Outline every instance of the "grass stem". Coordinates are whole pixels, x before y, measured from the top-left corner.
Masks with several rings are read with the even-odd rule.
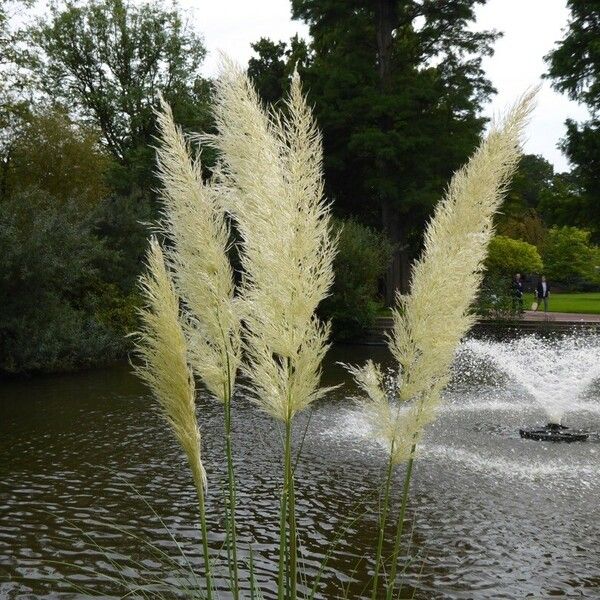
[[[231,391],[230,378],[228,373],[229,381],[226,392],[224,405],[225,421],[226,455],[227,459],[228,481],[228,512],[229,547],[231,550],[231,559],[229,567],[233,582],[233,592],[234,600],[239,600],[239,583],[237,553],[236,514],[236,502],[235,481],[232,446],[231,407]]]
[[[385,534],[385,527],[387,520],[387,516],[389,504],[390,493],[393,471],[393,447],[390,452],[390,455],[386,472],[386,476],[384,492],[383,503],[381,510],[379,524],[379,532],[376,556],[375,568],[373,580],[373,585],[371,599],[376,600],[377,598],[379,573],[381,566],[382,551]]]
[[[290,584],[289,589],[289,600],[296,600],[297,594],[297,577],[298,573],[297,564],[297,538],[295,508],[295,498],[294,471],[292,461],[292,419],[289,419],[286,423],[285,454],[286,481],[287,499],[287,516],[289,532],[289,569],[288,567]]]
[[[207,600],[212,600],[213,596],[213,591],[212,576],[210,558],[208,543],[208,531],[206,521],[204,491],[201,485],[196,485],[199,504],[200,518],[200,524],[202,539],[203,554],[206,574],[206,596]]]
[[[285,582],[287,570],[286,566],[287,564],[286,558],[287,556],[287,530],[286,526],[287,518],[287,501],[288,497],[287,490],[287,469],[284,468],[284,483],[281,496],[280,511],[280,529],[279,552],[278,579],[278,600],[284,600],[286,595],[285,590],[286,589]]]
[[[392,554],[386,599],[392,600],[397,570],[397,565],[405,516],[408,502],[410,484],[414,461],[414,455],[416,448],[416,443],[412,447],[410,457],[407,463],[407,467],[403,487],[401,503],[398,516],[393,553]]]

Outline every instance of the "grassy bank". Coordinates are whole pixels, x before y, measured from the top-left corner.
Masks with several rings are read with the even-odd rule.
[[[600,292],[591,292],[589,293],[550,293],[548,311],[550,312],[581,313],[586,314],[600,314]],[[534,294],[525,294],[525,308],[530,308],[534,298]]]

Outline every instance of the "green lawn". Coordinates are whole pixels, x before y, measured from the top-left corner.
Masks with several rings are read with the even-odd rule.
[[[552,312],[581,313],[588,314],[600,314],[600,293],[555,293],[550,292],[548,311]],[[525,294],[525,302],[524,300],[525,309],[529,309],[534,299],[533,294]]]
[[[555,294],[551,292],[549,300],[549,312],[560,312],[590,314],[600,314],[600,292],[588,293],[557,293]],[[524,308],[529,310],[534,299],[533,293],[526,293],[524,297]],[[390,311],[387,307],[379,310],[379,316],[386,317],[390,316]]]

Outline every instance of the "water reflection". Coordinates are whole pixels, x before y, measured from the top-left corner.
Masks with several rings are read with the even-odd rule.
[[[151,407],[145,391],[123,366],[104,371],[2,384],[0,390],[0,597],[81,597],[65,579],[75,577],[78,585],[93,584],[105,597],[122,594],[113,578],[119,573],[150,586],[166,575],[183,590],[176,565],[168,561],[180,553],[166,526],[201,570],[194,492],[181,452]],[[428,430],[416,468],[411,502],[410,555],[402,597],[424,599],[460,599],[574,597],[597,599],[600,595],[600,546],[597,472],[600,444],[547,445],[519,439],[518,427],[544,421],[543,411],[525,389],[507,376],[473,365],[459,370],[438,421]],[[348,527],[334,552],[320,588],[321,598],[336,598],[347,586],[349,598],[364,597],[376,529],[377,489],[385,459],[382,450],[368,439],[365,422],[347,399],[356,392],[337,361],[388,360],[384,349],[346,346],[333,349],[325,371],[326,384],[346,383],[332,397],[319,403],[310,416],[297,420],[297,439],[308,425],[298,476],[298,518],[302,536],[303,566],[311,581],[340,526]],[[281,430],[241,396],[236,399],[235,427],[240,539],[252,547],[261,585],[268,598],[273,589],[273,560],[277,552],[277,523]],[[224,541],[222,516],[216,511],[225,483],[220,407],[202,396],[198,403],[209,481],[211,545],[216,552]],[[569,411],[569,425],[600,429],[599,391],[591,389]],[[150,541],[163,555],[148,547],[144,540]],[[63,563],[81,564],[84,570]]]

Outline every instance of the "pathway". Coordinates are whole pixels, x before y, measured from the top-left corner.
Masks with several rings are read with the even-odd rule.
[[[542,311],[529,311],[524,311],[523,320],[526,321],[544,321],[564,323],[578,323],[582,324],[589,323],[600,323],[600,314],[565,313],[557,312],[551,312],[545,313]]]

